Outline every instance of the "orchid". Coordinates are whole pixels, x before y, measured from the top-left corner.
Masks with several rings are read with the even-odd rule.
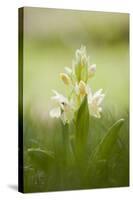
[[[101,105],[103,100],[105,96],[105,94],[102,94],[102,89],[99,90],[93,94],[92,93],[91,88],[89,88],[88,91],[88,100],[90,115],[95,116],[93,117],[99,118],[101,117],[100,113],[102,112],[102,108]]]
[[[70,94],[66,96],[66,97],[61,94],[57,93],[59,92],[54,91],[55,96],[52,97],[52,100],[54,100],[57,106],[50,111],[50,115],[53,119],[53,117],[57,118],[61,118],[64,124],[69,123],[73,120],[75,116],[75,112],[77,112],[85,96],[87,96],[88,102],[89,111],[90,115],[95,116],[93,117],[99,118],[101,117],[102,107],[101,105],[105,95],[102,93],[102,89],[99,90],[93,94],[92,93],[90,86],[90,82],[91,78],[95,75],[96,69],[96,64],[90,64],[90,59],[87,55],[86,47],[85,46],[81,46],[81,48],[76,50],[75,55],[75,57],[72,63],[72,68],[66,67],[64,68],[65,72],[61,72],[60,74],[60,78],[64,84],[68,87],[70,87]]]
[[[51,123],[50,134],[45,134],[47,141],[43,140],[45,145],[38,148],[38,143],[31,141],[29,147],[33,144],[36,147],[27,149],[28,156],[26,161],[31,162],[25,169],[26,176],[29,167],[30,173],[29,178],[34,170],[33,166],[38,173],[39,169],[46,184],[46,191],[51,190],[56,188],[60,189],[61,188],[70,189],[69,184],[72,182],[73,187],[81,186],[81,188],[88,186],[88,188],[96,186],[101,187],[100,183],[105,184],[107,180],[107,186],[113,182],[116,185],[115,179],[117,166],[112,168],[110,164],[112,160],[114,166],[114,150],[113,145],[118,146],[118,152],[121,152],[120,138],[120,135],[125,140],[124,134],[126,133],[127,125],[122,128],[123,132],[120,132],[122,126],[124,122],[123,118],[116,121],[110,128],[105,128],[108,126],[109,118],[104,116],[99,123],[97,122],[102,116],[102,106],[105,95],[102,88],[95,91],[92,90],[91,85],[91,80],[95,74],[96,70],[96,64],[90,64],[89,58],[87,55],[86,48],[82,46],[80,49],[76,50],[75,58],[72,64],[72,68],[65,67],[64,72],[60,72],[59,76],[67,91],[66,94],[62,94],[54,89],[52,98],[53,107],[49,113],[52,119],[57,117],[58,123]],[[42,133],[49,129],[44,129],[39,127]],[[118,154],[116,153],[115,160],[121,161],[118,158]],[[51,188],[49,187],[52,179],[54,183]],[[29,126],[27,122],[25,126],[28,128],[27,134],[29,132]],[[107,179],[108,171],[114,176],[108,176],[108,181]],[[129,155],[124,153],[123,164],[125,161],[125,155]],[[113,119],[111,115],[111,124]],[[31,132],[35,130],[32,127]],[[36,126],[31,125],[35,128],[36,132]],[[56,173],[58,169],[60,173]],[[41,179],[38,177],[37,181]],[[49,122],[47,127],[49,128]],[[102,179],[102,182],[98,181]],[[124,148],[124,150],[128,148]],[[38,174],[40,178],[39,172]]]
[[[56,105],[55,108],[53,108],[50,112],[50,116],[53,118],[61,118],[64,124],[67,122],[69,122],[73,117],[73,103],[72,98],[70,102],[66,97],[65,97],[61,94],[60,94],[56,91],[55,90],[53,91],[55,95],[52,97],[51,97],[54,101]]]

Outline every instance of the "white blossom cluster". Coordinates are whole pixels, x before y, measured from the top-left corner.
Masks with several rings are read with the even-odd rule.
[[[101,105],[103,100],[105,96],[106,95],[102,93],[102,89],[100,89],[94,93],[92,93],[92,91],[90,87],[90,80],[95,74],[96,69],[96,65],[94,64],[90,65],[90,60],[88,56],[87,55],[86,48],[85,46],[81,46],[81,48],[76,50],[75,54],[75,58],[72,63],[72,68],[66,67],[65,68],[63,73],[60,73],[60,78],[64,83],[66,86],[70,88],[70,93],[67,97],[61,94],[54,90],[53,89],[54,94],[55,95],[51,97],[55,104],[55,106],[50,112],[50,116],[52,117],[61,118],[64,124],[70,122],[74,117],[76,112],[80,106],[84,97],[87,96],[89,111],[90,115],[95,116],[93,117],[99,118],[101,117],[102,107]]]

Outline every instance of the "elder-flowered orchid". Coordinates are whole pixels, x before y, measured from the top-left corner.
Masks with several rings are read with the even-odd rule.
[[[87,55],[86,47],[85,46],[81,46],[81,48],[76,50],[75,55],[75,57],[72,63],[72,68],[66,67],[64,68],[65,72],[61,73],[60,74],[60,78],[67,87],[70,87],[70,94],[67,95],[67,97],[64,96],[55,91],[54,92],[55,96],[52,97],[56,104],[56,107],[50,111],[50,116],[52,117],[61,118],[64,124],[70,122],[74,117],[76,112],[80,106],[84,97],[87,95],[89,111],[91,115],[97,118],[100,118],[101,116],[102,109],[101,104],[103,100],[105,95],[102,93],[102,89],[99,90],[93,94],[90,88],[90,79],[95,75],[96,69],[96,64],[90,64],[90,59]]]
[[[91,115],[97,118],[100,118],[101,116],[102,109],[101,105],[103,100],[105,96],[106,95],[102,93],[103,90],[101,89],[96,92],[93,94],[92,93],[91,88],[88,88],[88,102],[90,115]]]
[[[74,106],[72,98],[70,102],[66,97],[54,90],[55,91],[53,91],[55,95],[51,97],[52,101],[53,99],[55,103],[55,108],[54,108],[50,111],[50,115],[53,119],[54,117],[57,118],[61,118],[61,119],[65,125],[65,123],[69,123],[72,120],[74,112],[73,113]]]

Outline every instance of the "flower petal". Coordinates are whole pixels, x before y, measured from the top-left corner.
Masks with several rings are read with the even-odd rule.
[[[68,67],[66,67],[64,68],[66,73],[69,75],[71,75],[72,71],[73,70]]]
[[[52,96],[51,99],[52,99],[59,103],[64,103],[62,102],[67,103],[68,103],[68,101],[66,97],[61,94],[60,95],[57,91],[53,90],[53,91],[55,94],[55,96]]]
[[[50,111],[50,115],[53,119],[54,117],[59,118],[61,116],[61,112],[60,107],[57,107],[53,109]]]

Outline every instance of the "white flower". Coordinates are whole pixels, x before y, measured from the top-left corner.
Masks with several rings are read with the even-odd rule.
[[[88,69],[88,78],[90,78],[94,76],[96,69],[96,64],[92,64]]]
[[[57,108],[53,108],[50,112],[50,116],[53,118],[59,118],[61,115],[61,111],[60,107],[55,107]]]
[[[85,82],[81,80],[78,85],[78,83],[75,84],[75,89],[76,95],[79,95],[83,96],[87,94],[87,86]]]
[[[68,67],[65,67],[64,69],[67,74],[70,75],[72,74],[72,69]]]
[[[66,97],[64,97],[61,93],[60,95],[57,91],[53,90],[53,92],[55,95],[50,98],[60,103],[63,102],[67,102],[68,101]]]
[[[95,92],[93,95],[91,90],[92,89],[88,88],[88,98],[89,110],[91,115],[97,118],[100,118],[101,117],[100,112],[101,114],[102,110],[101,104],[105,96],[106,95],[102,93],[103,90],[101,89],[96,92]]]
[[[52,98],[55,102],[56,103],[56,107],[51,110],[50,112],[50,116],[53,118],[61,118],[61,119],[65,125],[65,123],[69,123],[72,119],[74,114],[74,104],[72,98],[71,101],[68,101],[68,99],[54,90],[53,92],[55,93],[55,97],[54,95]]]

